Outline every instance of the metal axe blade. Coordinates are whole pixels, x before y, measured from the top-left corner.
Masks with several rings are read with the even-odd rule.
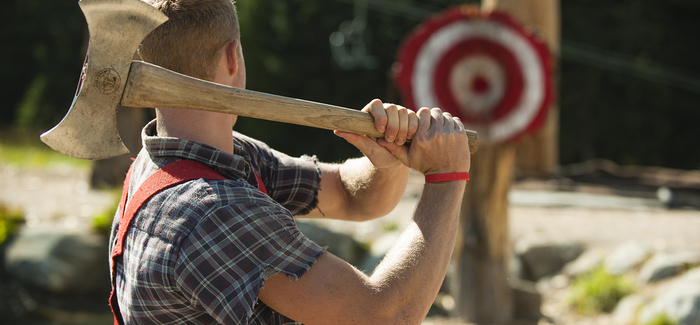
[[[41,140],[55,150],[69,156],[87,159],[104,159],[129,152],[122,142],[117,129],[117,111],[127,79],[133,56],[140,43],[149,33],[168,19],[165,15],[147,3],[137,0],[80,0],[79,5],[86,18],[90,37],[84,77],[68,112],[64,118],[58,125],[41,135]],[[90,123],[89,129],[85,123]]]

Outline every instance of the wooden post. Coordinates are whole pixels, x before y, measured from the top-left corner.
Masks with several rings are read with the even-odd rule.
[[[471,172],[473,176],[466,189],[461,214],[460,224],[461,230],[455,252],[453,261],[457,275],[453,282],[453,290],[456,303],[455,314],[471,322],[493,324],[507,324],[512,318],[513,310],[511,289],[507,282],[509,247],[507,196],[512,183],[516,151],[514,145],[503,145],[483,144],[472,158]]]
[[[550,108],[548,116],[541,129],[537,132],[523,137],[516,147],[516,171],[519,176],[549,176],[556,173],[559,162],[559,113],[555,97],[555,101]],[[560,47],[560,9],[559,0],[482,0],[482,10],[487,11],[497,10],[508,13],[522,24],[533,29],[536,34],[546,42],[552,54],[553,64],[558,62]],[[556,94],[556,81],[554,93]],[[555,75],[553,80],[557,80]]]
[[[542,129],[535,134],[526,136],[518,144],[480,144],[479,150],[472,158],[472,179],[469,183],[464,197],[460,222],[461,231],[455,250],[453,262],[455,276],[451,285],[456,303],[454,313],[468,321],[483,324],[507,324],[512,320],[514,308],[511,289],[508,283],[509,270],[508,265],[510,251],[507,198],[517,166],[522,171],[529,174],[553,174],[558,164],[558,111],[552,108]],[[509,13],[526,26],[533,26],[540,31],[554,53],[558,53],[559,39],[558,0],[483,0],[482,11],[500,10]]]
[[[118,112],[117,118],[118,130],[123,142],[131,153],[103,160],[98,160],[94,162],[90,180],[91,187],[96,188],[120,186],[123,182],[127,171],[132,162],[131,158],[136,156],[139,152],[142,146],[141,137],[141,130],[145,123],[144,119],[145,115],[143,108],[139,108],[120,106]]]

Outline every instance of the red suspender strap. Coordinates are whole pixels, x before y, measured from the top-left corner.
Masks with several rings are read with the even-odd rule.
[[[179,160],[163,167],[148,178],[133,195],[130,204],[125,212],[126,201],[128,194],[129,185],[133,164],[129,171],[125,179],[123,192],[119,206],[119,210],[122,214],[119,221],[119,226],[114,247],[111,255],[112,263],[112,291],[110,295],[110,304],[114,317],[114,324],[123,324],[123,322],[115,291],[116,284],[115,279],[115,261],[118,256],[122,255],[123,251],[124,238],[132,220],[135,214],[148,199],[160,191],[169,187],[191,180],[202,178],[213,180],[224,180],[225,178],[211,169],[200,163],[188,160]]]
[[[253,170],[254,173],[256,177],[256,179],[258,183],[258,190],[269,196],[265,186],[264,186],[262,178],[261,178],[257,172],[258,171]]]

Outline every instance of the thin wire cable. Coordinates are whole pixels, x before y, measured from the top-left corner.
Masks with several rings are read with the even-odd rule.
[[[677,72],[679,69],[667,66],[657,62],[646,60],[641,61],[631,56],[617,52],[596,48],[589,45],[567,41],[562,41],[561,50],[561,59],[567,60],[614,72],[680,88],[696,93],[700,93],[700,78],[690,76],[684,73]]]
[[[617,73],[639,78],[653,82],[672,86],[700,94],[700,78],[679,72],[681,69],[649,60],[640,62],[631,56],[614,51],[596,48],[590,45],[562,40],[561,51],[561,59],[579,63]],[[362,1],[366,3],[369,9],[394,16],[402,17],[417,21],[422,21],[428,17],[445,9],[430,7],[424,5],[418,6],[414,4],[386,0],[333,0],[339,2],[353,5],[358,1]]]

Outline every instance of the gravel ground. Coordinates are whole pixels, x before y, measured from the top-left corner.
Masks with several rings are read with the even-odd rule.
[[[654,199],[622,197],[603,192],[604,194],[548,191],[545,187],[520,186],[516,184],[510,196],[510,233],[513,242],[523,239],[531,239],[555,241],[580,241],[590,247],[612,248],[630,240],[636,240],[653,244],[658,249],[680,249],[700,251],[700,210],[668,210]],[[89,231],[91,216],[114,203],[114,198],[110,193],[91,190],[88,185],[89,172],[78,170],[65,166],[58,166],[42,170],[28,170],[14,166],[0,165],[0,183],[6,185],[0,188],[0,202],[10,206],[22,208],[26,211],[27,227],[35,227],[72,230],[78,232]],[[336,221],[322,221],[326,226],[334,230],[352,234],[361,240],[371,242],[378,239],[389,229],[402,229],[409,221],[423,185],[422,176],[413,173],[407,191],[398,207],[388,217],[360,224]],[[544,297],[543,313],[562,313],[562,306],[556,302],[556,290]],[[607,323],[604,316],[596,320],[566,317],[566,324],[596,324]],[[441,319],[428,319],[424,324],[460,324],[457,320]],[[560,315],[549,315],[555,319],[562,319]]]
[[[24,210],[27,222],[26,226],[32,228],[39,228],[56,229],[80,232],[89,231],[91,218],[95,214],[102,211],[115,202],[113,196],[107,192],[91,190],[89,186],[89,171],[76,169],[69,166],[55,166],[45,169],[26,169],[11,165],[0,165],[0,184],[5,185],[0,188],[0,202],[14,208],[20,208]]]
[[[522,237],[537,237],[555,241],[579,241],[591,246],[599,246],[611,248],[631,240],[650,243],[660,250],[693,250],[700,251],[700,212],[693,210],[664,210],[660,209],[638,210],[632,209],[604,210],[592,208],[558,208],[513,206],[510,210],[511,239],[516,240]]]

